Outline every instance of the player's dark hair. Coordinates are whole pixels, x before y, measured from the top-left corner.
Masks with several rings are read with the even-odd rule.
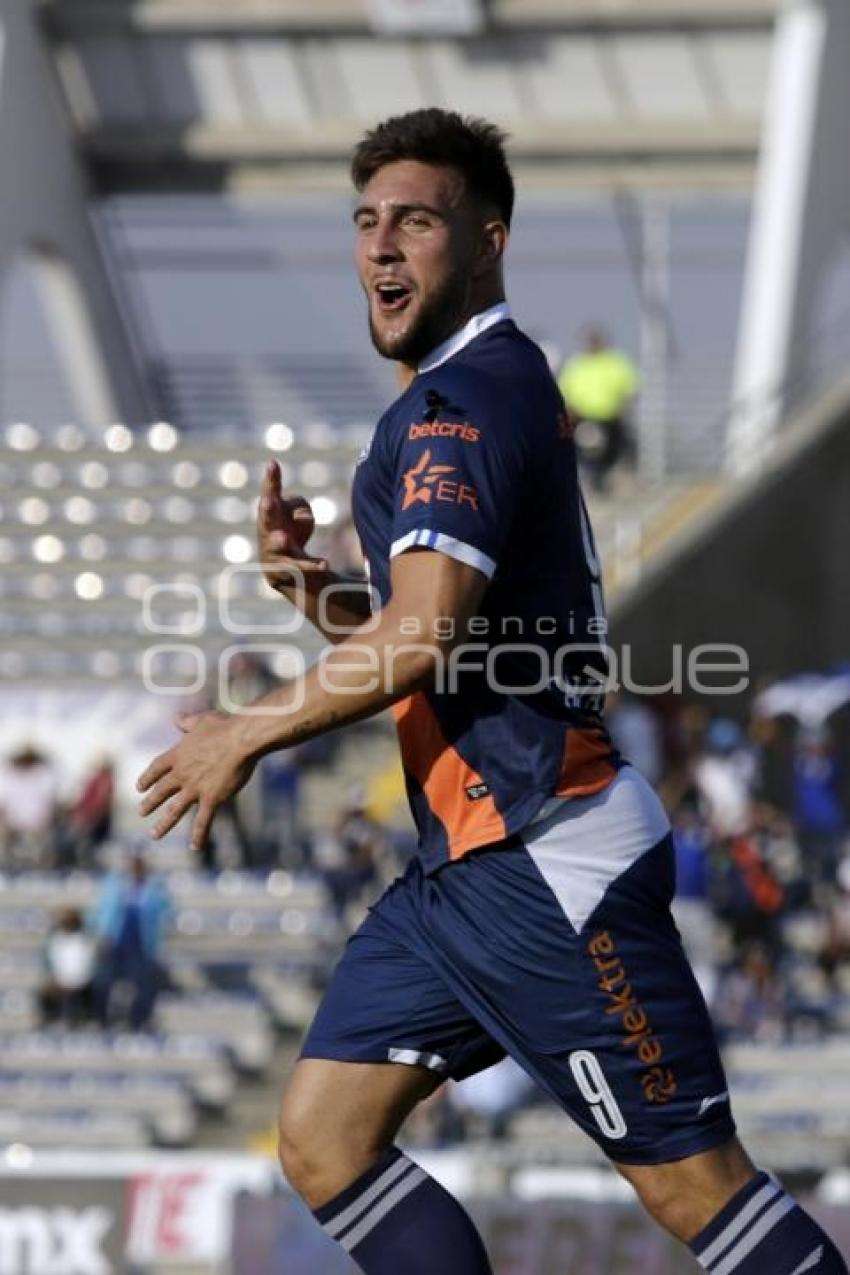
[[[355,150],[351,167],[351,176],[356,189],[361,192],[378,170],[391,163],[408,160],[454,168],[464,177],[469,193],[483,204],[495,206],[508,228],[511,222],[515,198],[514,184],[504,149],[506,134],[496,125],[478,117],[464,117],[455,112],[429,108],[386,119],[366,134]]]

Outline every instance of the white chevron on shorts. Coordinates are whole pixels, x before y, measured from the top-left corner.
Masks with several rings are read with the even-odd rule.
[[[792,1275],[803,1275],[803,1273],[811,1270],[819,1265],[824,1253],[824,1246],[820,1245],[803,1263],[796,1268]]]
[[[604,792],[592,796],[557,801],[555,808],[523,829],[521,835],[526,848],[574,929],[579,932],[605,895],[612,883],[668,834],[670,824],[661,802],[642,775],[631,766],[625,766]]]

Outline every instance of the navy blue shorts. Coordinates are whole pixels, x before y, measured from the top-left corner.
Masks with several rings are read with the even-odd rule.
[[[603,794],[554,805],[518,837],[470,855],[427,876],[417,861],[386,891],[347,946],[303,1046],[301,1057],[419,1065],[447,1078],[464,1079],[510,1054],[613,1160],[627,1164],[665,1163],[703,1152],[728,1140],[734,1133],[725,1078],[709,1017],[670,913],[675,873],[669,826],[658,799],[637,772],[627,766]]]

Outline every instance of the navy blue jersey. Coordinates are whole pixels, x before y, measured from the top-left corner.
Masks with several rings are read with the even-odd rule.
[[[434,686],[394,706],[408,791],[427,869],[508,837],[529,823],[549,798],[584,796],[599,792],[612,782],[620,763],[601,719],[601,689],[606,676],[606,632],[599,569],[578,482],[574,443],[562,399],[541,350],[499,308],[476,319],[448,345],[448,358],[427,361],[410,386],[382,417],[353,482],[353,514],[373,584],[385,606],[391,594],[390,561],[394,555],[419,547],[443,552],[480,570],[490,581],[482,605],[463,641],[440,667]],[[406,628],[410,643],[433,641],[434,635]]]

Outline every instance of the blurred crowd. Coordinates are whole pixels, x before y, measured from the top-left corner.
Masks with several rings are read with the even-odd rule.
[[[779,1040],[850,1028],[850,829],[848,793],[850,746],[850,717],[845,709],[822,721],[766,712],[758,696],[747,722],[709,713],[704,707],[619,696],[610,705],[608,722],[621,751],[656,784],[672,818],[678,875],[675,915],[723,1041],[763,1039]]]
[[[746,1040],[777,1042],[850,1031],[850,672],[788,680],[756,695],[748,719],[729,717],[672,697],[615,695],[608,701],[607,722],[618,748],[658,789],[671,817],[677,863],[676,919],[724,1045]],[[157,995],[169,982],[163,951],[173,912],[166,883],[138,853],[111,867],[115,813],[114,765],[106,754],[97,758],[71,797],[66,796],[50,758],[32,745],[20,745],[0,766],[0,872],[84,870],[99,872],[96,900],[87,915],[68,909],[58,914],[44,947],[43,1021],[71,1027],[92,1022],[144,1030],[152,1026]],[[308,829],[302,802],[304,781],[314,766],[326,786],[339,742],[332,737],[313,746],[270,757],[220,817],[199,868],[214,873],[224,866],[264,872],[277,867],[321,876],[327,886],[328,904],[346,930],[355,927],[368,905],[401,868],[413,845],[385,815],[404,795],[398,763],[363,786],[349,784],[333,793],[334,814]],[[462,1085],[450,1086],[416,1117],[422,1136],[446,1143],[480,1130],[496,1138],[508,1130],[512,1114],[537,1099],[530,1083],[509,1061]],[[238,702],[249,702],[273,685],[272,673],[254,656],[245,654],[233,663],[230,694]]]

